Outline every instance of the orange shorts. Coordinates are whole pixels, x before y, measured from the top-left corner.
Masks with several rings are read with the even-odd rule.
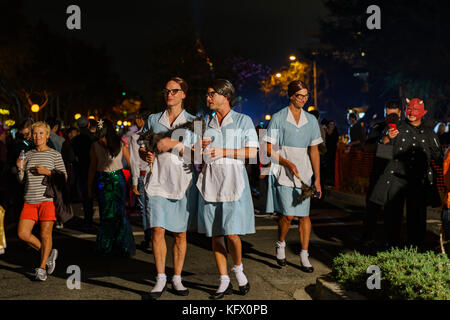
[[[28,219],[26,220],[41,221],[57,221],[56,217],[55,208],[53,201],[45,201],[41,203],[35,204],[24,203],[24,206],[20,216],[20,220]]]

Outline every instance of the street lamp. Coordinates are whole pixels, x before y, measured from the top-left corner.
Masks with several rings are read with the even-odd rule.
[[[122,125],[122,121],[120,120],[118,120],[117,123],[118,126],[121,126]]]
[[[35,113],[39,112],[40,109],[39,105],[35,104],[34,103],[31,107],[31,111]]]
[[[276,77],[279,78],[281,77],[281,73],[276,73]]]
[[[269,121],[270,119],[271,121],[271,115],[267,114],[266,116],[265,114],[265,120]]]
[[[81,118],[81,114],[78,113],[74,115],[74,119],[77,120],[80,118]]]
[[[297,58],[293,55],[292,55],[289,57],[290,61],[295,61],[296,59]]]

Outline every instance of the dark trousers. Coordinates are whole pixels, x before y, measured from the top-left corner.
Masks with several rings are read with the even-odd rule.
[[[88,197],[88,182],[87,173],[83,172],[76,172],[76,177],[77,189],[83,206],[84,218],[84,222],[87,224],[92,224],[93,220],[93,199]]]
[[[395,245],[398,245],[400,241],[401,228],[405,202],[406,202],[406,213],[407,235],[408,244],[421,247],[424,242],[426,231],[426,219],[427,215],[425,193],[425,188],[422,184],[409,183],[405,188],[401,188],[395,193],[385,208],[385,217],[386,231],[389,242]]]

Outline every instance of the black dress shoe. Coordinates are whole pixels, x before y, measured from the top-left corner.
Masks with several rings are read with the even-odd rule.
[[[279,266],[286,266],[286,259],[276,259]]]
[[[157,300],[162,294],[166,289],[167,287],[167,281],[162,291],[156,292],[150,292],[149,295],[149,299],[152,300]]]
[[[179,296],[188,296],[189,294],[189,289],[181,290],[177,290],[173,284],[172,283],[172,288],[175,294]]]
[[[313,269],[315,268],[311,267],[300,266],[300,270],[307,273],[311,273],[315,270]]]
[[[226,290],[222,292],[216,292],[210,297],[215,300],[222,299],[225,295],[229,295],[232,294],[232,286],[231,282],[230,282]]]
[[[250,285],[248,281],[247,284],[243,286],[239,286],[239,291],[241,295],[245,295],[249,292],[250,288]]]

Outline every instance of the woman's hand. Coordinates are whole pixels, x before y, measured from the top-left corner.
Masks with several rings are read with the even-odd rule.
[[[16,162],[16,166],[21,170],[25,168],[26,163],[28,159],[27,158],[23,159],[18,158]]]
[[[139,191],[138,190],[138,186],[137,185],[133,185],[132,188],[133,193],[136,195],[140,195]]]
[[[37,174],[42,175],[50,176],[51,175],[51,171],[48,169],[40,165],[37,165],[35,166]]]
[[[172,147],[171,139],[167,137],[162,139],[157,142],[157,148],[160,153],[171,151]]]
[[[205,153],[206,157],[207,157],[214,161],[225,156],[225,149],[219,148],[213,148],[205,150]]]
[[[288,169],[291,173],[292,174],[297,177],[299,177],[299,173],[297,168],[294,163],[293,163],[290,161],[286,160],[286,162],[285,167],[288,168]]]

